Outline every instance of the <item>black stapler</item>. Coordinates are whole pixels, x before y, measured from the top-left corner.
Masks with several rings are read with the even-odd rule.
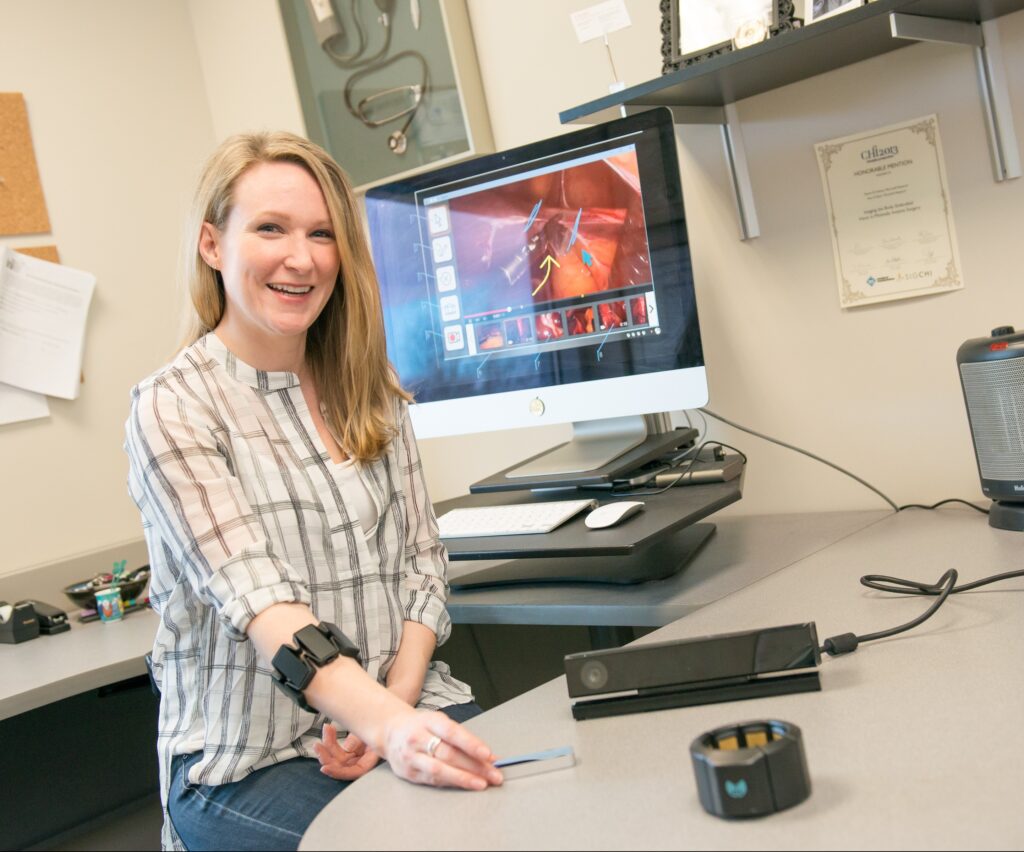
[[[27,603],[33,606],[39,621],[40,633],[47,635],[57,634],[70,630],[70,625],[66,612],[52,605],[36,600],[28,600],[20,603]]]

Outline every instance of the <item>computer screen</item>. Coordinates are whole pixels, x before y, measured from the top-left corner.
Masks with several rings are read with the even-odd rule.
[[[404,386],[415,395],[412,415],[418,435],[429,437],[552,423],[588,421],[697,407],[707,402],[707,388],[673,123],[668,109],[656,109],[370,189],[365,198],[370,240],[381,289],[389,356]]]

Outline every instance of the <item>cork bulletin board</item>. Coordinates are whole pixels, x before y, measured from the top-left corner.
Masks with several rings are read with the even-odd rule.
[[[42,246],[20,247],[15,247],[14,250],[20,253],[55,263],[60,263],[60,260],[57,246],[53,245],[40,245]]]
[[[33,147],[24,97],[19,93],[0,93],[0,235],[32,234],[50,232],[50,225]]]

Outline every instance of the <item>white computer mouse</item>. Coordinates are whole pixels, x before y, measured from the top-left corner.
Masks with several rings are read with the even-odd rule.
[[[585,519],[586,526],[591,529],[602,529],[611,527],[632,516],[642,510],[644,506],[643,501],[618,501],[599,506],[588,514]]]

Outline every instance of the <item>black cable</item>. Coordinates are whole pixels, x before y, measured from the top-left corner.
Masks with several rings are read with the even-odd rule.
[[[660,488],[643,487],[626,491],[620,491],[612,490],[612,495],[617,497],[626,496],[652,496],[666,492],[680,483],[688,476],[692,476],[696,472],[693,468],[696,462],[700,460],[700,453],[706,446],[714,446],[732,450],[740,456],[744,465],[747,461],[747,457],[740,449],[716,440],[708,440],[690,450],[669,469],[660,471],[658,475],[663,475],[684,464],[688,465],[686,469],[678,474],[677,478],[667,485]]]
[[[879,591],[903,594],[938,596],[936,601],[921,615],[899,626],[860,636],[853,633],[842,634],[827,638],[819,651],[834,656],[854,652],[861,643],[890,637],[909,630],[928,620],[945,602],[950,595],[970,590],[1006,579],[1024,576],[1024,570],[1006,572],[957,587],[958,571],[949,568],[934,585],[882,575],[864,575],[859,581],[865,586]],[[912,508],[932,510],[949,503],[961,503],[983,514],[989,514],[988,510],[959,498],[947,498],[932,505],[910,504],[899,506],[879,490],[854,474],[812,453],[735,423],[703,407],[696,410],[740,430],[810,457],[849,476],[882,497],[897,512]],[[612,492],[617,496],[652,495],[662,493],[677,485],[692,469],[702,450],[709,444],[738,452],[745,465],[748,459],[743,452],[732,446],[716,440],[706,440],[681,459],[676,465],[689,464],[670,485],[654,490],[642,488],[623,492]]]
[[[971,508],[980,513],[988,515],[991,511],[968,501],[958,498],[947,498],[931,505],[915,504],[906,504],[899,507],[898,511],[914,508],[928,510],[933,510],[943,505],[951,503],[960,503]]]
[[[324,52],[341,68],[358,68],[370,65],[385,55],[391,46],[393,23],[392,15],[382,8],[380,3],[376,4],[381,10],[380,22],[384,30],[384,41],[376,53],[367,57],[361,57],[369,43],[362,25],[358,0],[351,0],[351,12],[358,37],[356,50],[348,54],[338,53],[331,44],[337,39],[343,39],[345,36],[332,36],[323,46]]]
[[[926,584],[883,575],[867,575],[861,578],[862,585],[875,590],[900,594],[921,595],[934,595],[938,586],[942,584],[942,580],[937,584]],[[972,590],[992,583],[1016,577],[1024,576],[1024,570],[1016,570],[991,576],[959,586],[955,586],[950,592],[954,594]]]
[[[705,413],[735,428],[799,453],[803,454],[832,468],[850,477],[879,495],[897,512],[912,508],[931,510],[949,503],[961,503],[983,514],[989,514],[989,510],[965,500],[958,498],[950,498],[942,500],[929,506],[921,504],[907,504],[899,506],[885,494],[875,487],[861,478],[839,466],[806,450],[755,431],[732,421],[705,408],[696,410]]]
[[[710,443],[725,449],[731,449],[740,456],[743,464],[747,464],[747,455],[741,450],[729,444],[717,440],[705,441],[705,445]]]
[[[708,430],[708,426],[707,419],[700,409],[693,409],[694,412],[700,416],[701,423],[701,427],[694,427],[693,423],[690,418],[690,410],[683,410],[683,414],[687,422],[687,426],[691,428],[696,428],[698,432],[698,440],[705,438]]]
[[[332,35],[323,45],[324,52],[336,63],[342,67],[350,67],[354,63],[358,65],[357,61],[366,49],[366,36],[362,26],[361,17],[357,0],[351,0],[351,12],[357,35],[356,48],[353,52],[346,54],[335,51],[331,44],[337,39],[343,41],[345,36]]]
[[[848,476],[866,487],[878,495],[893,508],[893,510],[898,512],[899,508],[895,502],[877,488],[851,472],[823,458],[803,449],[745,427],[715,413],[706,408],[702,408],[698,410],[730,426],[786,448],[805,455],[830,467]]]
[[[875,590],[900,594],[938,596],[937,600],[920,616],[900,626],[861,636],[851,633],[836,635],[825,640],[819,651],[835,656],[852,652],[862,643],[896,635],[920,625],[934,614],[950,595],[975,589],[988,584],[1016,577],[1024,577],[1024,570],[1012,571],[990,576],[957,587],[958,571],[949,568],[936,583],[931,584],[881,575],[864,575],[860,580],[862,585]]]

